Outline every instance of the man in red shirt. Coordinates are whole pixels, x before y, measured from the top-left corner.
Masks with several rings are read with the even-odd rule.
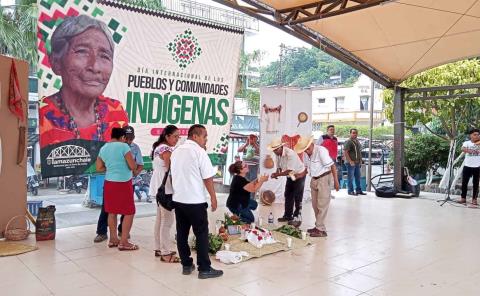
[[[335,132],[335,128],[334,125],[330,125],[328,126],[327,127],[327,134],[322,136],[318,139],[317,144],[318,145],[324,146],[328,151],[330,156],[335,163],[337,159],[338,149],[338,141],[336,137],[334,136]]]
[[[316,144],[319,145],[324,146],[328,151],[330,156],[335,164],[337,168],[338,175],[338,179],[339,183],[342,178],[342,172],[341,167],[339,163],[337,163],[338,147],[338,141],[336,137],[334,136],[335,132],[335,126],[333,125],[328,125],[327,128],[327,134],[323,135],[318,139]],[[331,179],[331,185],[333,185],[333,179]],[[333,174],[332,176],[329,178],[333,178]],[[333,194],[331,198],[334,198]]]

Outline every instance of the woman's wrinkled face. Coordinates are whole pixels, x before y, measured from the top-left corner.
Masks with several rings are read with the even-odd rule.
[[[98,97],[103,93],[109,81],[113,68],[113,52],[107,39],[104,33],[96,29],[89,29],[84,32],[72,38],[69,43],[67,52],[61,61],[56,62],[52,65],[55,73],[62,77],[62,87],[72,93],[79,94],[88,98]]]
[[[177,129],[175,132],[171,134],[166,136],[166,141],[168,145],[172,147],[176,146],[179,140],[179,132]]]

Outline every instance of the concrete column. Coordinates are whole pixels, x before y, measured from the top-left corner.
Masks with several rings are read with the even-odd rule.
[[[404,98],[405,88],[395,87],[394,92],[394,126],[394,185],[396,190],[401,190],[403,181],[404,155],[405,126],[405,105]]]

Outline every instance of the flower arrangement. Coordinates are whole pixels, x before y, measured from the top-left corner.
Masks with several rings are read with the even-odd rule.
[[[276,243],[276,242],[273,238],[272,234],[269,230],[262,228],[256,227],[252,229],[247,229],[245,232],[245,237],[247,241],[258,248],[260,248],[264,245]]]

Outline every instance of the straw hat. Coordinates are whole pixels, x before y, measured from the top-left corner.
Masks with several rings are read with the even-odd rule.
[[[267,144],[267,149],[271,151],[273,151],[285,145],[286,144],[282,142],[280,138],[276,138],[278,139],[273,139],[271,143],[268,146]]]
[[[294,151],[298,154],[302,153],[310,146],[313,141],[313,136],[305,137],[302,136],[294,147]]]

